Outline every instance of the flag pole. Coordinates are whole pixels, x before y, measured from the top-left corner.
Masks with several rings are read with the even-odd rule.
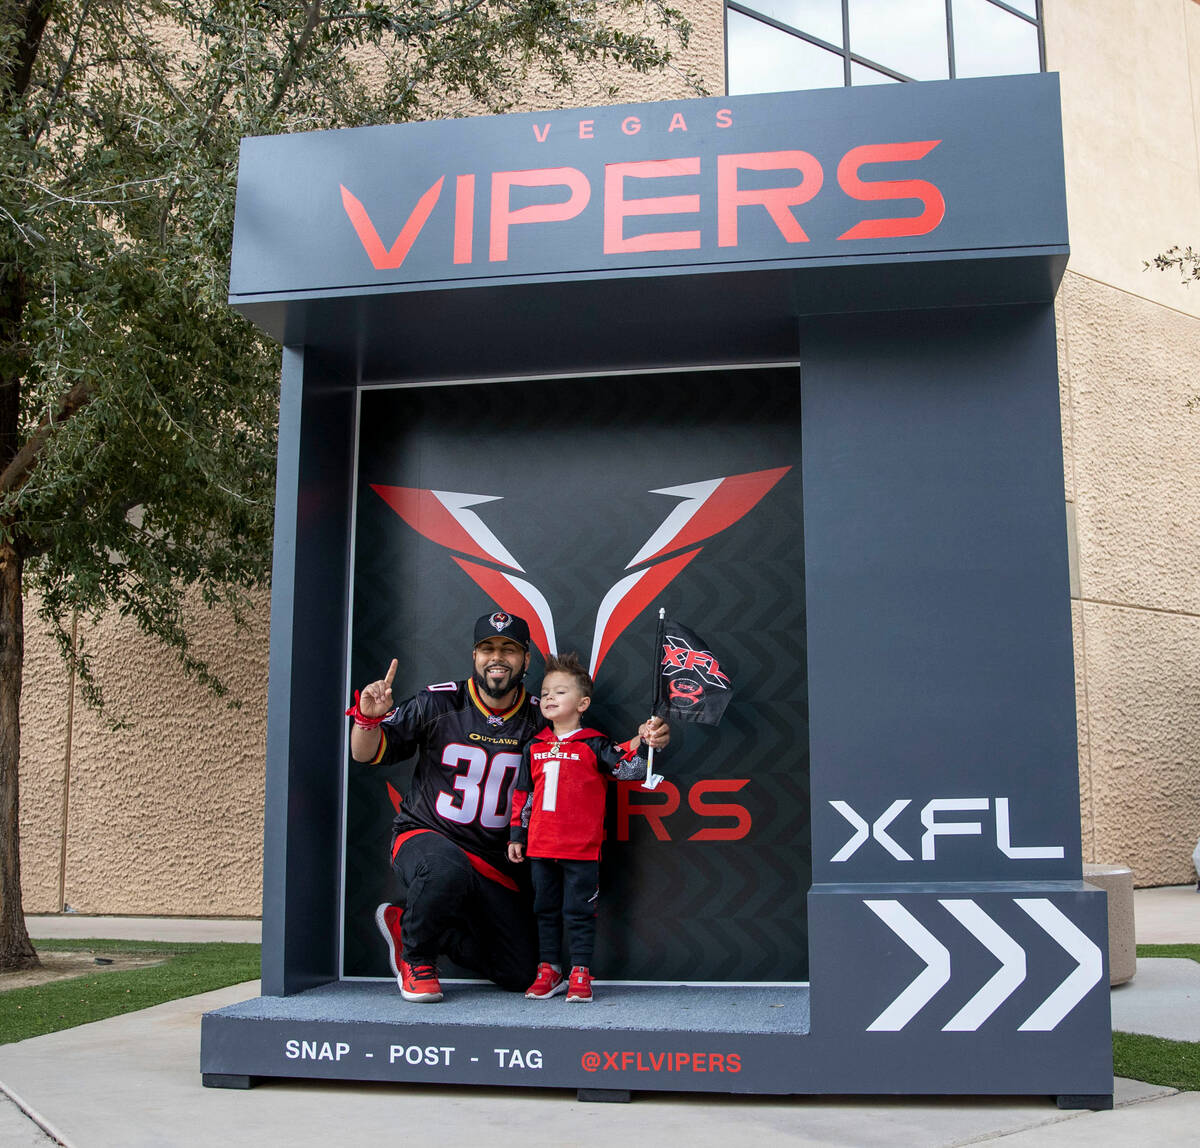
[[[657,712],[661,703],[661,686],[662,678],[661,671],[662,649],[665,631],[665,608],[659,608],[655,647],[652,663],[653,684],[652,689],[652,710],[651,717],[659,716]],[[654,746],[648,746],[647,769],[644,787],[648,789],[654,789],[661,779],[661,775],[655,775],[653,767],[654,759]]]

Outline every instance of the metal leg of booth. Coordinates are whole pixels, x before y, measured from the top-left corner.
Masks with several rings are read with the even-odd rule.
[[[242,1089],[250,1089],[266,1078],[258,1076],[212,1073],[202,1073],[202,1083],[204,1087],[215,1088]]]
[[[577,1101],[582,1102],[615,1103],[630,1103],[632,1094],[629,1090],[594,1088],[578,1088],[577,1093]]]
[[[1059,1109],[1084,1109],[1096,1111],[1112,1110],[1113,1106],[1113,1094],[1060,1094],[1055,1098]]]

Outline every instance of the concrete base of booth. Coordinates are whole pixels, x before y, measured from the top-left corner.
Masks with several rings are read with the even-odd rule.
[[[783,1092],[805,1091],[787,1070],[795,1061],[793,1050],[809,1031],[808,986],[704,986],[599,984],[591,1005],[567,1004],[562,996],[535,1002],[484,984],[445,983],[446,1000],[434,1005],[406,1003],[392,982],[339,982],[287,997],[261,997],[203,1016],[201,1067],[206,1086],[249,1087],[256,1077],[326,1078],[576,1088],[604,1094],[643,1090]]]
[[[421,1006],[405,1002],[391,983],[341,981],[288,997],[259,997],[203,1016],[201,1070],[206,1087],[249,1088],[272,1077],[569,1088],[584,1100],[624,1101],[640,1091],[800,1094],[916,1092],[930,1094],[1052,1095],[1061,1106],[1099,1108],[1111,1105],[1111,1095],[1081,1089],[1069,1069],[1060,1081],[1047,1081],[1043,1073],[1019,1079],[1010,1073],[977,1071],[955,1081],[936,1074],[915,1089],[880,1073],[855,1073],[833,1053],[833,1042],[810,1033],[809,986],[707,986],[599,984],[595,1001],[587,1007],[566,1004],[562,997],[537,1003],[486,985],[448,983],[443,1003]]]

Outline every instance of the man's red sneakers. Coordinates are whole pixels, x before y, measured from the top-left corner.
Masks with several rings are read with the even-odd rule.
[[[400,963],[402,955],[401,920],[403,911],[402,907],[388,903],[378,905],[375,914],[375,922],[386,943],[390,964],[393,974],[399,980],[401,976]]]
[[[435,965],[427,963],[410,964],[401,958],[401,970],[399,981],[402,995],[406,1001],[421,1003],[434,1003],[442,1000],[443,996]]]
[[[567,990],[567,982],[561,973],[548,963],[543,962],[538,966],[537,977],[524,995],[529,999],[547,999]]]
[[[390,965],[395,975],[403,997],[410,1002],[434,1003],[442,1000],[443,996],[435,965],[427,963],[410,964],[403,959],[401,924],[403,908],[389,903],[383,903],[378,906],[375,913],[375,921],[387,947]]]
[[[567,1003],[578,1002],[582,1003],[591,1002],[593,998],[591,985],[592,979],[589,969],[582,966],[576,966],[571,969],[569,980],[568,991],[566,999]]]

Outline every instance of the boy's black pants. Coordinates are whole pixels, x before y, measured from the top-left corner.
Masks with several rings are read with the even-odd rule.
[[[579,965],[590,968],[593,956],[596,928],[599,862],[595,860],[561,860],[530,858],[534,893],[534,910],[537,918],[540,961],[555,964],[561,963],[564,925],[567,939],[568,967]]]

